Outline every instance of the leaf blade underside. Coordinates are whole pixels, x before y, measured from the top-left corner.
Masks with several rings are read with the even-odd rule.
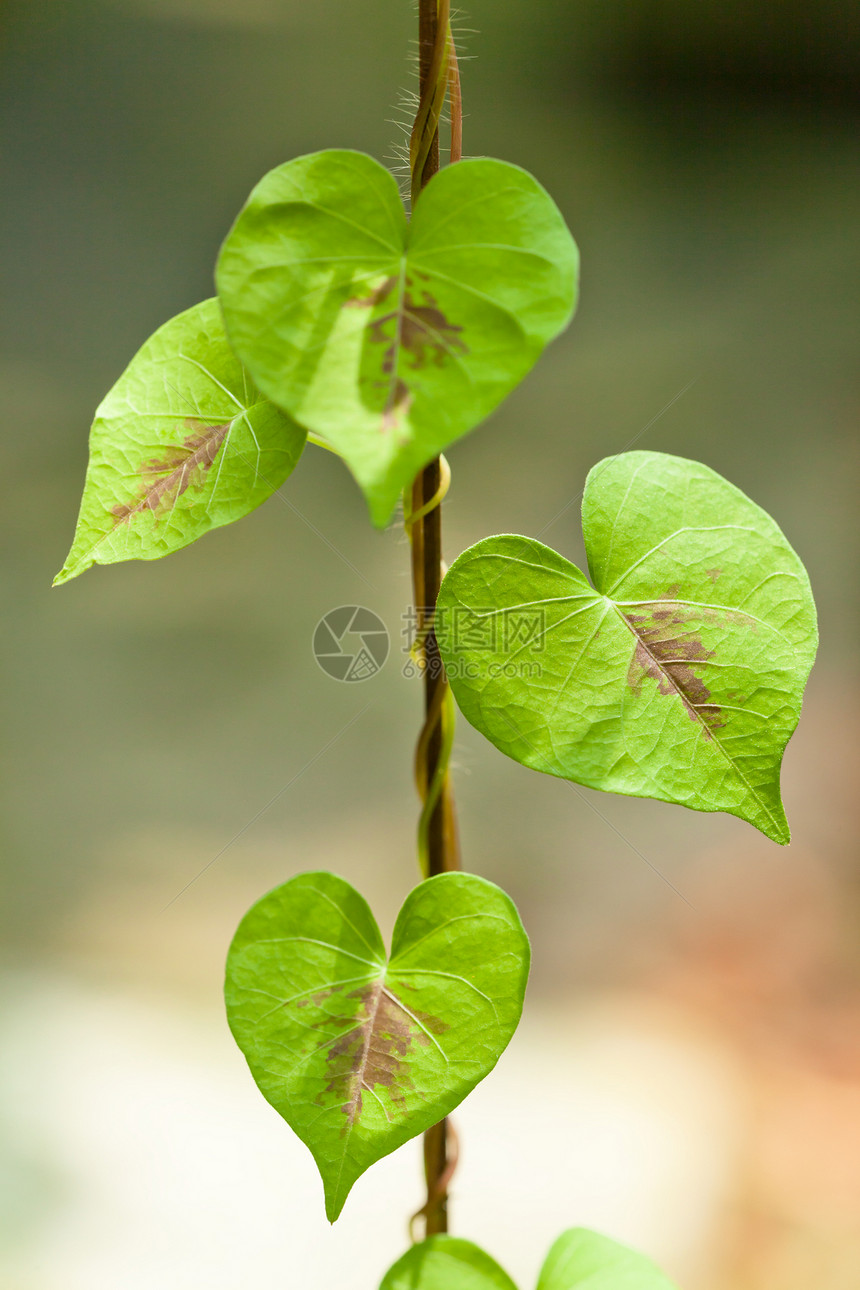
[[[422,466],[480,422],[527,373],[546,344],[566,326],[575,308],[577,250],[555,205],[534,179],[519,168],[484,158],[444,168],[424,190],[409,224],[393,177],[374,160],[360,153],[335,150],[301,157],[275,169],[257,185],[223,246],[217,269],[218,288],[233,346],[266,394],[340,452],[365,494],[375,524],[386,524],[403,489]]]
[[[706,811],[724,810],[743,818],[779,843],[790,838],[778,788],[782,753],[796,725],[817,641],[814,605],[805,570],[772,518],[709,468],[667,454],[639,452],[606,459],[590,472],[583,500],[583,529],[594,588],[571,563],[537,541],[515,536],[485,539],[458,558],[443,583],[437,637],[456,697],[466,717],[502,751],[530,767],[601,790],[662,799]],[[511,652],[508,642],[474,645],[474,633],[495,623],[499,638],[539,609],[541,622],[532,644]]]
[[[281,486],[297,464],[305,443],[306,431],[259,394],[228,345],[217,299],[209,299],[168,321],[146,342],[98,408],[90,435],[90,454],[81,507],[72,547],[54,585],[60,585],[96,564],[161,557],[191,543],[206,532],[245,516]]]
[[[512,901],[492,884],[471,875],[447,874],[425,881],[409,895],[397,919],[389,959],[367,903],[343,880],[331,874],[313,873],[296,877],[262,898],[243,919],[229,951],[225,989],[229,1024],[262,1093],[311,1150],[323,1179],[328,1219],[335,1221],[354,1182],[370,1165],[449,1113],[493,1067],[519,1021],[528,968],[528,943]]]

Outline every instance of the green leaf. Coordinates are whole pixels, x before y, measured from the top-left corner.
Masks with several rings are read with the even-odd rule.
[[[227,343],[219,303],[211,298],[168,321],[146,342],[98,408],[90,437],[90,457],[82,503],[72,548],[54,585],[68,581],[93,565],[161,557],[190,543],[208,531],[243,517],[276,491],[295,468],[307,435],[291,418],[262,398]]]
[[[556,206],[541,186],[520,168],[484,157],[446,167],[430,181],[408,223],[394,177],[372,158],[352,151],[326,151],[298,158],[273,170],[257,185],[223,246],[216,275],[230,340],[263,391],[310,430],[321,435],[343,456],[366,496],[374,523],[386,524],[403,489],[422,466],[484,419],[529,371],[545,345],[567,325],[575,306],[577,250]]]
[[[461,873],[435,876],[411,891],[397,919],[388,962],[377,925],[364,899],[345,880],[325,872],[296,877],[265,896],[243,918],[228,955],[225,991],[229,1024],[261,1091],[311,1150],[324,1182],[327,1216],[335,1221],[355,1180],[372,1164],[447,1115],[493,1067],[515,1031],[521,1012],[529,964],[529,944],[513,903],[499,888],[481,878]]]
[[[564,1233],[552,1246],[539,1276],[537,1290],[677,1290],[650,1260],[628,1248],[592,1231],[575,1227]],[[391,1267],[380,1285],[380,1290],[516,1290],[514,1283],[493,1259],[472,1242],[439,1234],[415,1245]]]
[[[790,838],[778,789],[783,750],[799,719],[803,690],[816,653],[817,635],[814,603],[805,569],[774,521],[735,487],[704,465],[660,453],[632,452],[603,460],[589,474],[583,501],[583,528],[593,587],[573,564],[537,541],[515,536],[489,537],[462,554],[445,577],[439,601],[438,641],[456,698],[467,719],[501,750],[527,766],[598,789],[665,800],[703,811],[726,811],[746,820],[779,844]]]
[[[575,1227],[564,1233],[552,1246],[539,1276],[537,1290],[642,1290],[676,1290],[675,1286],[650,1260],[628,1248],[594,1232]]]
[[[468,1241],[447,1235],[437,1235],[415,1245],[389,1269],[380,1286],[380,1290],[516,1290],[516,1286],[498,1264],[476,1245]]]

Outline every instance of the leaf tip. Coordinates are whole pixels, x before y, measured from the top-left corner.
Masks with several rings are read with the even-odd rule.
[[[75,559],[74,547],[62,567],[52,581],[52,588],[58,587],[78,576],[92,566],[93,560],[87,561],[79,555]]]
[[[76,571],[73,566],[71,569],[68,564],[65,564],[53,579],[51,584],[52,588],[58,587],[69,581],[76,576]]]
[[[777,795],[778,809],[774,814],[772,821],[773,827],[767,835],[780,846],[788,846],[791,841],[791,832],[785,812],[781,797]]]
[[[337,1189],[331,1193],[327,1186],[325,1189],[325,1206],[326,1218],[332,1227],[341,1214],[346,1200],[346,1195],[340,1196]]]
[[[758,818],[752,818],[744,814],[739,816],[749,823],[771,841],[781,846],[788,846],[791,841],[791,831],[780,801],[778,811],[768,812],[765,822]]]
[[[392,500],[388,495],[381,496],[368,489],[364,491],[372,526],[379,530],[386,529],[394,517],[397,506],[397,499]]]

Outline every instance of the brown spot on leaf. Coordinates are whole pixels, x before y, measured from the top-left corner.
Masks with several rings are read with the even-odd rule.
[[[706,576],[710,579],[712,583],[715,583],[722,574],[722,569],[714,568],[706,571]]]
[[[415,372],[432,364],[441,367],[455,355],[468,353],[468,348],[460,338],[462,327],[450,321],[439,307],[436,299],[426,290],[420,290],[420,298],[411,292],[412,278],[407,278],[402,302],[398,307],[383,314],[368,325],[370,343],[384,346],[381,367],[382,373],[389,378],[388,395],[383,413],[382,427],[386,432],[394,429],[406,414],[411,402],[409,386],[398,370],[400,356],[404,351],[409,357],[408,367]],[[378,303],[391,290],[389,285],[384,294],[361,303]]]
[[[309,1006],[320,1007],[327,999],[331,997],[332,991],[329,989],[325,989],[299,999],[295,1002],[298,1008],[304,1008]]]
[[[422,302],[416,301],[407,289],[403,301],[399,340],[399,345],[412,356],[412,369],[419,369],[432,360],[439,367],[452,355],[467,353],[468,348],[458,335],[463,331],[462,327],[451,322],[439,308],[436,300],[428,291],[422,291]],[[392,370],[396,355],[390,347],[386,356],[387,370]]]
[[[438,1019],[405,1007],[382,981],[373,981],[346,995],[347,1000],[358,1000],[358,1010],[353,1016],[325,1017],[326,1028],[333,1022],[352,1023],[328,1050],[327,1057],[331,1077],[325,1091],[334,1095],[342,1105],[347,1122],[344,1129],[353,1124],[362,1111],[364,1093],[379,1087],[387,1089],[395,1105],[404,1105],[406,1092],[414,1088],[407,1060],[410,1050],[416,1045],[426,1047],[433,1042],[430,1036],[444,1033],[449,1026]]]
[[[349,298],[345,303],[345,307],[373,307],[382,302],[397,284],[399,280],[396,275],[390,275],[377,287],[364,297]]]
[[[146,511],[156,514],[160,510],[170,508],[190,488],[201,489],[230,428],[230,422],[215,426],[207,426],[194,421],[187,421],[185,425],[193,428],[181,445],[166,448],[163,457],[150,459],[140,467],[142,480],[137,499],[126,504],[114,506],[112,512],[118,524],[129,521],[135,514]]]
[[[628,686],[638,696],[645,676],[655,680],[660,694],[680,697],[692,721],[702,721],[705,737],[710,738],[710,730],[720,729],[724,724],[720,705],[710,702],[711,692],[695,668],[695,662],[711,659],[716,651],[707,649],[693,627],[701,622],[702,618],[718,617],[715,611],[699,608],[691,609],[678,604],[671,604],[662,598],[651,606],[643,605],[643,612],[624,614],[636,637],[636,644],[628,675]],[[680,630],[689,624],[689,630]]]
[[[401,378],[397,378],[392,384],[386,404],[383,410],[382,427],[384,431],[395,431],[402,417],[407,414],[412,401],[412,396],[407,385]]]

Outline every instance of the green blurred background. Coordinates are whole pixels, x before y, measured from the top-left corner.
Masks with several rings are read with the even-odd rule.
[[[49,590],[74,531],[92,410],[138,346],[165,319],[210,293],[216,249],[250,188],[269,166],[317,147],[356,147],[390,161],[403,140],[401,94],[416,87],[408,53],[417,20],[408,0],[7,0],[0,13],[3,491],[3,938],[0,1274],[11,1290],[273,1285],[370,1290],[404,1245],[403,1212],[421,1203],[416,1149],[405,1149],[361,1182],[335,1230],[320,1222],[321,1192],[310,1159],[254,1091],[220,1017],[224,949],[241,914],[265,889],[306,868],[333,867],[367,894],[386,929],[415,877],[411,752],[421,716],[418,684],[401,676],[400,623],[409,601],[408,550],[400,527],[373,532],[357,489],[338,460],[311,449],[287,486],[255,515],[162,562],[97,569],[58,592]],[[448,558],[489,532],[532,533],[581,561],[577,497],[593,462],[630,444],[701,458],[774,514],[808,565],[821,614],[822,644],[803,719],[786,757],[783,789],[795,842],[784,852],[735,819],[602,796],[522,770],[461,725],[454,774],[467,867],[502,883],[518,902],[535,948],[526,1022],[496,1072],[459,1113],[465,1159],[454,1190],[454,1229],[484,1243],[528,1286],[547,1244],[565,1225],[587,1222],[651,1250],[689,1290],[853,1290],[860,1281],[860,960],[857,952],[856,549],[860,167],[860,12],[845,0],[817,4],[474,0],[462,19],[466,155],[497,155],[531,169],[559,202],[583,253],[582,298],[575,323],[489,423],[449,453],[454,475],[445,521]],[[377,611],[395,644],[386,670],[361,686],[334,683],[311,656],[312,629],[327,609],[356,602]]]

